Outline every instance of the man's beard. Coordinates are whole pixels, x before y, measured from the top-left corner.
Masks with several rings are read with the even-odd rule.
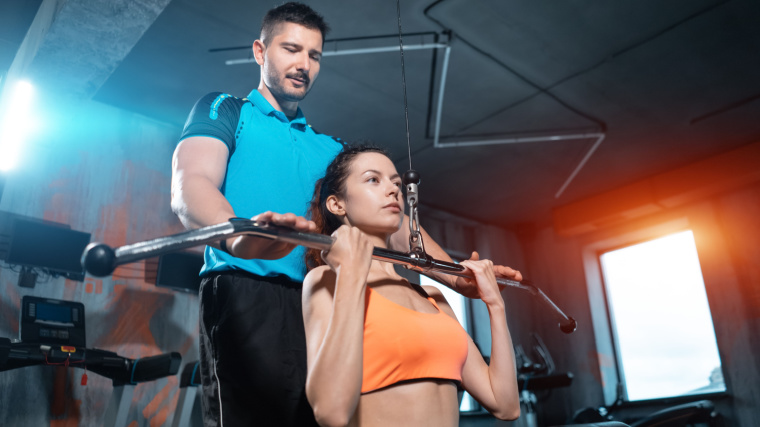
[[[297,102],[302,100],[310,90],[310,79],[307,73],[299,72],[287,74],[282,78],[276,70],[270,70],[266,75],[265,81],[270,91],[277,98],[292,102]],[[284,81],[289,78],[296,78],[303,81],[303,88],[287,88]]]

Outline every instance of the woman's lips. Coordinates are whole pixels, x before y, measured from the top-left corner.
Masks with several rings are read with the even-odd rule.
[[[385,206],[383,207],[389,209],[390,209],[396,212],[400,212],[401,209],[399,204],[397,203],[392,203]]]

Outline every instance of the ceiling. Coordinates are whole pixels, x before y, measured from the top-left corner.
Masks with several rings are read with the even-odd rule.
[[[495,141],[524,136],[540,137],[535,141],[441,148],[434,147],[435,116],[444,58],[443,49],[406,50],[404,56],[413,167],[421,173],[420,199],[423,204],[486,223],[507,227],[550,224],[553,208],[760,140],[760,2],[753,0],[713,1],[709,0],[541,1],[531,0],[401,0],[403,33],[432,32],[451,45],[440,128],[442,142],[481,140]],[[221,91],[242,97],[258,85],[259,71],[255,63],[225,65],[225,60],[250,58],[250,45],[258,33],[261,17],[273,3],[237,0],[43,0],[4,0],[0,7],[0,74],[7,71],[17,54],[40,7],[53,2],[55,15],[26,71],[37,82],[81,98],[89,98],[181,127],[195,100],[209,91]],[[349,140],[369,139],[389,148],[401,172],[408,166],[399,52],[324,57],[318,81],[301,106],[314,129]],[[332,28],[327,40],[398,34],[396,3],[385,0],[360,1],[318,0],[307,2],[325,16]],[[326,42],[325,51],[398,45],[397,37]],[[590,152],[600,138],[552,139],[547,137],[583,133],[604,134],[597,149]],[[433,43],[433,36],[407,36],[403,45]],[[213,49],[241,46],[245,48],[217,51]]]

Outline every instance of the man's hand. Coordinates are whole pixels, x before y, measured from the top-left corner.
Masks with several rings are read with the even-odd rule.
[[[474,299],[480,299],[480,293],[474,279],[453,276],[451,276],[457,278],[450,282],[452,289],[466,297]],[[517,281],[522,281],[523,277],[519,271],[506,266],[494,265],[493,268],[496,278],[504,278]],[[473,251],[469,261],[479,261],[479,254],[475,251]],[[464,272],[472,273],[469,269]],[[503,289],[503,286],[499,285],[499,289]]]
[[[236,257],[246,259],[279,259],[289,254],[296,245],[282,242],[275,240],[253,236],[243,235],[232,238],[227,241],[227,247],[230,254]],[[317,227],[315,223],[303,217],[290,213],[281,214],[268,211],[250,218],[254,221],[265,222],[274,225],[288,227],[300,232],[316,232]]]

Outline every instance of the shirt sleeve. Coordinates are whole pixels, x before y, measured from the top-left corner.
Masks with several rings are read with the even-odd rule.
[[[198,136],[211,137],[220,140],[227,145],[230,155],[234,152],[236,143],[235,133],[240,117],[240,112],[243,100],[220,92],[212,92],[199,99],[194,106],[186,122],[180,138],[180,142],[189,137]]]

